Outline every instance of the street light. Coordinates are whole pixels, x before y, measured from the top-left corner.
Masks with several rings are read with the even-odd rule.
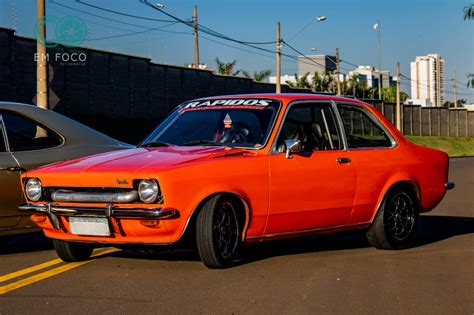
[[[154,5],[158,8],[160,8],[160,9],[165,7],[166,6],[162,3],[157,3]]]
[[[316,52],[317,50],[317,48],[311,48],[309,49],[313,52]]]
[[[318,22],[323,22],[327,20],[327,17],[325,16],[317,16],[316,18],[311,20],[310,22],[305,25],[290,38],[287,42],[289,42],[293,40],[308,27],[315,21]]]

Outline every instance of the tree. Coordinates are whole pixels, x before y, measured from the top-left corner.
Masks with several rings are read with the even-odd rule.
[[[386,102],[396,102],[396,86],[392,86],[388,87],[382,88],[382,100]],[[402,91],[400,91],[400,100],[402,103],[406,101],[408,98],[408,94]]]
[[[334,88],[334,81],[333,72],[328,70],[324,70],[326,71],[321,75],[316,71],[312,79],[312,87],[313,91],[318,92],[333,92]]]
[[[474,73],[469,73],[467,76],[468,80],[467,85],[468,89],[469,87],[474,88]]]
[[[470,5],[466,5],[463,10],[464,12],[464,20],[469,20],[474,19],[474,4],[468,4]]]
[[[221,61],[217,56],[215,60],[216,61],[217,67],[217,73],[223,75],[231,76],[235,76],[239,74],[240,72],[240,70],[238,70],[234,72],[234,68],[236,64],[236,60],[234,60],[231,62],[225,62]]]
[[[242,73],[245,77],[250,78],[251,78],[255,81],[260,82],[264,81],[271,75],[272,71],[269,69],[264,69],[266,70],[256,71],[254,72],[252,76],[248,71],[242,71]]]
[[[311,85],[309,81],[308,80],[309,72],[306,73],[306,74],[300,77],[299,78],[297,74],[294,75],[295,79],[295,82],[292,82],[287,80],[285,83],[289,86],[293,88],[311,88]]]

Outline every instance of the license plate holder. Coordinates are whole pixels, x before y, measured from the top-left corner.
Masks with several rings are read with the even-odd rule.
[[[110,236],[110,229],[109,224],[107,218],[103,217],[87,217],[73,216],[69,218],[70,229],[72,234],[86,236]]]

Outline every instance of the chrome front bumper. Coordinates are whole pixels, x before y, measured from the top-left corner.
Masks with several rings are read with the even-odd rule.
[[[23,204],[18,207],[19,210],[24,212],[39,213],[43,213],[47,215],[53,227],[59,230],[62,229],[61,222],[56,215],[69,216],[98,216],[107,218],[112,231],[115,231],[114,226],[112,222],[112,218],[123,219],[168,219],[178,215],[178,211],[174,209],[170,209],[152,208],[148,209],[142,208],[117,208],[111,205],[102,208],[94,207],[78,207],[60,206],[48,204],[38,205]]]
[[[451,181],[450,182],[449,180],[445,182],[445,186],[446,190],[450,190],[454,188],[455,187],[455,183]]]

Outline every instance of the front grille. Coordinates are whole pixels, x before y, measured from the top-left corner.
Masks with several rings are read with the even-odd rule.
[[[104,187],[47,187],[43,188],[43,192],[44,200],[48,202],[52,202],[53,201],[51,197],[52,193],[59,190],[64,191],[76,192],[81,193],[127,193],[133,190],[130,188],[124,188]]]

